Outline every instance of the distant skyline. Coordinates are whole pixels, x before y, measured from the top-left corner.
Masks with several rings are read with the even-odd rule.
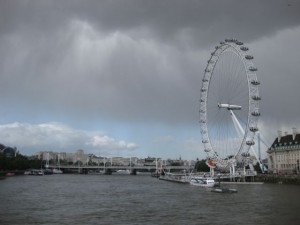
[[[291,132],[294,127],[300,131],[300,107],[297,100],[300,95],[300,43],[300,1],[294,0],[239,1],[235,0],[188,1],[176,0],[149,1],[145,0],[107,0],[99,1],[63,0],[59,1],[49,0],[34,1],[0,0],[0,143],[10,146],[16,146],[23,154],[30,155],[40,151],[74,152],[78,149],[100,156],[145,157],[177,158],[188,159],[205,158],[202,145],[199,123],[199,103],[201,82],[206,64],[215,46],[226,38],[237,38],[249,46],[258,70],[257,75],[260,81],[261,107],[261,115],[259,125],[261,136],[270,146],[279,130]],[[263,157],[267,148],[262,144]]]

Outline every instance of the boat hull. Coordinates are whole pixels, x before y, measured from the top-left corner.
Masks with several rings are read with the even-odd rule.
[[[211,190],[212,192],[221,193],[237,193],[237,190],[236,189],[226,188],[215,188]]]
[[[203,187],[208,187],[210,188],[215,186],[215,181],[211,178],[191,178],[190,183],[191,185]]]

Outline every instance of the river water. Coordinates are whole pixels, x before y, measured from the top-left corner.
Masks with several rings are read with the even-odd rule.
[[[292,224],[300,224],[300,186],[275,184],[249,185],[233,185],[229,186],[238,189],[238,193],[230,194],[214,193],[207,189],[186,184],[180,184],[159,180],[146,175],[131,176],[127,175],[75,175],[64,174],[60,175],[38,176],[20,176],[10,177],[4,180],[0,180],[0,225],[36,224],[40,225],[65,224],[87,225],[92,224],[115,224],[124,225],[128,224],[167,225],[220,224],[224,225],[249,224],[268,224],[273,225]]]

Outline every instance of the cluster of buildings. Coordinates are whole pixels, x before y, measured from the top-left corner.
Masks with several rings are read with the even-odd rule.
[[[145,158],[131,157],[124,158],[126,157],[105,157],[97,156],[93,154],[84,154],[84,150],[80,149],[73,153],[60,152],[46,151],[41,151],[36,153],[35,157],[43,161],[47,164],[48,163],[52,165],[82,165],[101,166],[105,165],[120,166],[131,166],[129,165],[136,166],[156,166],[157,162],[161,162],[163,160],[160,158],[149,157]],[[169,166],[167,165],[186,166],[195,166],[196,161],[180,160],[182,159],[175,160],[169,159],[164,161],[164,165]]]
[[[278,131],[278,135],[270,147],[267,151],[267,159],[263,161],[268,167],[268,173],[273,174],[300,174],[300,133],[298,133],[297,129],[293,128],[291,133],[286,132]],[[163,161],[159,158],[152,158],[150,157],[141,159],[136,157],[125,158],[123,157],[114,157],[110,158],[104,157],[99,157],[92,154],[85,154],[83,150],[78,150],[74,153],[68,153],[64,152],[60,153],[44,151],[37,153],[36,157],[42,160],[56,162],[58,163],[63,161],[65,163],[76,165],[79,163],[82,165],[107,165],[122,166],[126,165],[149,166],[155,166],[157,161]],[[173,160],[169,159],[164,162],[165,165],[192,166],[196,165],[196,161],[178,160]]]

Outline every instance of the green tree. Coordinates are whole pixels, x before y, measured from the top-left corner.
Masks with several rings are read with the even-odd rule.
[[[259,163],[257,162],[255,166],[254,164],[254,170],[258,173],[262,173]]]
[[[37,169],[41,167],[41,160],[37,159],[38,158],[32,159],[30,159],[24,155],[18,154],[14,157],[6,157],[5,154],[0,153],[0,170],[6,171],[9,170],[20,170],[33,169]]]
[[[198,171],[205,172],[209,172],[210,170],[211,169],[207,166],[206,161],[207,160],[200,160],[199,162],[198,160],[195,166],[195,169]]]

